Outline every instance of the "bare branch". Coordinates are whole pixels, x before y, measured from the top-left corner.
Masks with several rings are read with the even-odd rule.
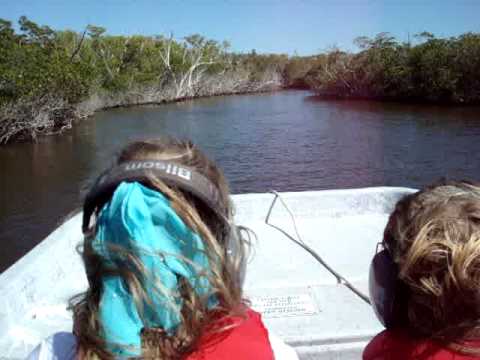
[[[88,29],[88,27],[86,27],[82,34],[80,41],[76,48],[72,54],[70,58],[70,62],[72,62],[80,50],[82,46],[84,39]]]

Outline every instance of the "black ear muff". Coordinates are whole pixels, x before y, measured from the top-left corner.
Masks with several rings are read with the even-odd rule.
[[[400,289],[398,276],[398,268],[388,251],[385,249],[376,254],[371,262],[369,276],[369,291],[373,309],[377,317],[386,328],[391,328],[398,324],[398,319],[404,314],[396,314],[399,309],[397,302],[403,297],[400,293]]]

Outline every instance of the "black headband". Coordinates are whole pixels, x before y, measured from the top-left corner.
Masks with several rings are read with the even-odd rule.
[[[117,186],[123,181],[130,182],[137,181],[148,185],[152,175],[168,184],[173,185],[195,196],[216,213],[224,222],[226,218],[225,208],[221,201],[218,190],[214,184],[204,176],[200,174],[191,168],[171,161],[149,160],[140,160],[138,161],[125,162],[106,171],[98,178],[93,186],[87,194],[84,202],[82,230],[84,233],[88,231],[91,216],[98,207],[104,205],[112,196]]]

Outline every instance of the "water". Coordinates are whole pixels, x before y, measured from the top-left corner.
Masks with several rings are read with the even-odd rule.
[[[93,177],[112,163],[112,156],[127,142],[152,136],[169,135],[190,138],[214,158],[227,175],[234,193],[263,192],[273,189],[280,191],[295,191],[377,186],[400,186],[419,187],[441,177],[479,179],[480,149],[480,107],[457,108],[425,105],[412,105],[359,101],[323,101],[304,91],[288,91],[270,94],[211,98],[159,106],[111,110],[98,113],[62,136],[44,138],[37,144],[15,144],[0,148],[0,162],[2,169],[0,180],[0,272],[43,239],[70,213],[80,207],[82,195]]]

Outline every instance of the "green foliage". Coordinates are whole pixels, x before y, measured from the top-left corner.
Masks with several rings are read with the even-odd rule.
[[[195,34],[176,40],[162,36],[110,36],[103,27],[88,25],[82,33],[70,31],[56,31],[47,26],[41,26],[22,16],[19,20],[19,30],[15,31],[9,21],[0,18],[0,105],[14,102],[20,99],[33,99],[53,94],[73,105],[97,92],[115,93],[150,87],[158,89],[174,84],[181,95],[180,87],[204,77],[227,73],[238,74],[237,78],[245,78],[254,85],[272,79],[272,74],[280,74],[285,87],[310,87],[323,94],[347,97],[360,97],[416,99],[473,103],[480,101],[480,34],[469,33],[447,39],[436,38],[430,33],[424,32],[414,36],[415,43],[401,43],[387,33],[381,33],[373,38],[361,37],[354,40],[361,51],[355,54],[334,49],[326,53],[308,57],[290,56],[279,54],[259,54],[254,50],[246,54],[231,53],[227,42],[220,43]]]
[[[249,54],[241,55],[237,55],[235,62],[236,66],[246,70],[249,74],[249,79],[254,82],[261,81],[266,74],[273,72],[283,73],[283,72],[288,61],[288,56],[284,54],[259,54],[253,49]]]
[[[98,91],[115,92],[128,90],[137,87],[153,85],[161,87],[170,81],[172,74],[180,74],[186,72],[195,60],[199,59],[209,73],[216,73],[225,69],[230,63],[226,50],[230,45],[226,42],[220,44],[212,40],[208,40],[197,34],[189,36],[180,41],[172,40],[170,57],[171,73],[167,72],[162,56],[168,39],[160,36],[155,37],[135,36],[107,36],[105,28],[89,24],[82,34],[71,31],[55,31],[47,26],[40,26],[23,16],[19,20],[19,30],[17,34],[9,21],[0,19],[0,52],[5,55],[0,56],[0,105],[21,99],[31,99],[48,94],[53,94],[73,104]]]
[[[89,25],[80,33],[68,30],[56,31],[47,26],[40,26],[22,15],[18,22],[18,32],[13,28],[11,22],[0,18],[0,103],[0,144],[20,138],[35,138],[37,134],[52,133],[65,129],[81,111],[88,112],[100,107],[141,102],[173,100],[181,98],[232,92],[257,91],[278,86],[278,79],[288,61],[288,57],[284,55],[233,54],[228,52],[230,44],[207,39],[197,33],[178,40],[161,36],[110,36],[104,27]],[[78,104],[96,94],[102,99],[86,110]]]
[[[289,59],[284,68],[283,71],[284,82],[287,87],[300,88],[307,88],[309,87],[306,81],[306,77],[309,72],[314,68],[318,66],[319,60],[322,56],[314,56],[306,57],[294,56]]]
[[[15,34],[10,22],[0,19],[0,48],[4,56],[0,57],[0,104],[22,98],[33,98],[42,96],[46,94],[56,94],[71,102],[77,102],[88,93],[92,78],[90,68],[81,62],[71,61],[67,47],[61,45],[66,42],[67,34],[57,33],[45,26],[41,27],[22,16],[19,21],[21,34]]]
[[[417,100],[474,103],[480,102],[480,34],[469,33],[447,39],[437,39],[431,33],[423,32],[415,36],[418,44],[401,43],[387,33],[380,33],[375,38],[361,37],[355,39],[355,44],[362,50],[356,54],[334,51],[327,54],[306,76],[306,80],[318,93],[344,97],[360,97]]]
[[[260,82],[271,72],[282,72],[288,61],[287,55],[259,55],[254,52],[244,55],[237,55],[228,52],[230,44],[226,42],[219,43],[205,38],[197,33],[178,40],[161,36],[116,36],[108,35],[105,28],[89,24],[81,34],[71,31],[55,31],[47,26],[41,26],[22,16],[19,20],[19,30],[17,34],[9,21],[0,19],[0,49],[5,56],[0,57],[0,105],[24,99],[32,99],[52,94],[74,104],[94,93],[101,92],[113,93],[148,87],[162,88],[171,84],[180,87],[198,80],[198,74],[205,76],[231,72],[247,73],[249,81]]]

